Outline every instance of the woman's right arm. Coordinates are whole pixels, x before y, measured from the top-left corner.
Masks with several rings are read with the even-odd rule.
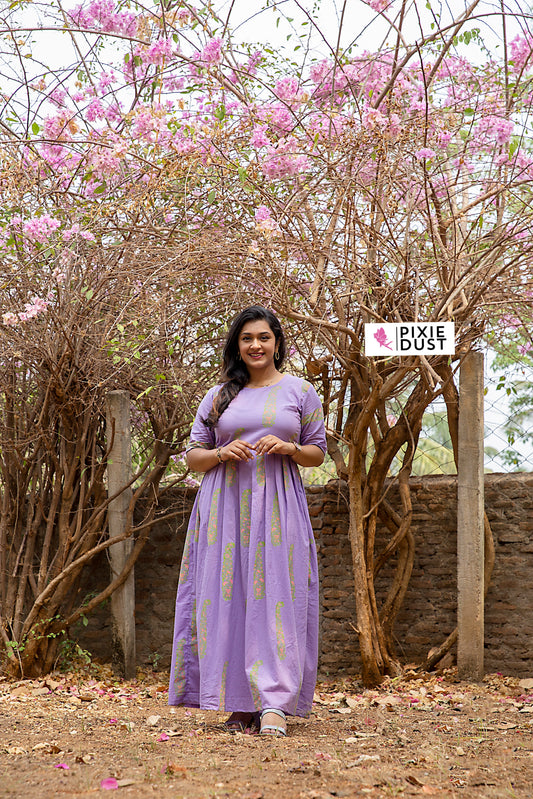
[[[187,464],[192,471],[204,473],[219,464],[219,459],[217,455],[217,449],[206,449],[197,447],[192,449],[187,452],[186,457]]]

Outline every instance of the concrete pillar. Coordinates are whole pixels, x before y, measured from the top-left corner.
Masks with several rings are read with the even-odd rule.
[[[111,391],[106,398],[108,448],[113,441],[108,460],[108,496],[112,496],[129,484],[131,477],[131,448],[130,399],[127,391]],[[111,608],[113,632],[113,662],[119,672],[127,679],[136,677],[135,604],[135,591],[134,570],[132,569],[127,579],[111,596]],[[108,513],[109,535],[113,537],[121,535],[125,530],[127,518],[127,511],[132,495],[131,486],[121,492],[109,505]],[[110,547],[109,551],[112,580],[123,572],[124,565],[133,548],[133,539],[129,538]]]
[[[459,679],[480,682],[484,675],[484,411],[484,361],[482,353],[470,352],[462,362],[460,372],[459,397],[458,507],[458,637],[457,656]]]

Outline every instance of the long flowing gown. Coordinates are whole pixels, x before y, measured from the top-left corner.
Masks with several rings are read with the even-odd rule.
[[[268,706],[282,709],[288,714],[305,716],[310,712],[316,680],[318,649],[318,574],[315,544],[305,494],[298,467],[288,455],[264,455],[247,462],[228,461],[215,466],[204,475],[190,519],[179,576],[168,704],[219,710],[252,712]],[[305,380],[286,374],[272,387],[243,388],[221,416],[213,431],[204,424],[219,386],[212,388],[202,400],[191,433],[189,448],[200,446],[211,449],[239,438],[253,444],[266,434],[273,434],[284,440],[316,445],[325,451],[326,445],[321,403],[313,387]]]

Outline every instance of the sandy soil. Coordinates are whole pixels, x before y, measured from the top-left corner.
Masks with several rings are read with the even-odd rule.
[[[57,796],[107,795],[113,789],[126,799],[190,797],[196,799],[235,797],[242,799],[326,799],[330,797],[368,797],[419,796],[480,798],[533,797],[533,681],[489,674],[481,685],[460,683],[452,669],[438,676],[407,671],[401,678],[386,681],[378,690],[364,690],[356,679],[319,683],[310,719],[289,719],[287,739],[227,733],[220,726],[227,714],[167,707],[166,674],[139,672],[137,681],[125,682],[115,679],[108,668],[92,666],[84,672],[51,675],[47,680],[14,682],[0,678],[0,796],[45,799]]]

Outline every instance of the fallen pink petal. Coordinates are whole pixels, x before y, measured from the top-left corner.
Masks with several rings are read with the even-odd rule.
[[[70,766],[64,763],[60,763],[55,765],[54,768],[66,770],[70,770]]]
[[[107,778],[102,780],[100,784],[100,789],[107,790],[118,789],[118,781],[114,778]]]
[[[165,733],[162,733],[158,738],[157,740],[162,742],[167,741],[169,740],[169,736]]]

